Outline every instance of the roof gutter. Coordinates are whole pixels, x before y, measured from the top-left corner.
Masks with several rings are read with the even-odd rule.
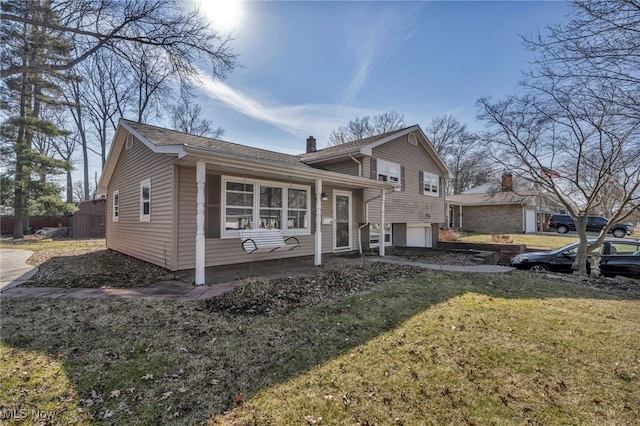
[[[209,149],[190,146],[185,146],[187,154],[191,154],[206,161],[223,160],[226,165],[247,169],[250,164],[252,170],[281,174],[285,171],[288,176],[313,180],[318,179],[324,179],[334,183],[381,189],[390,189],[394,186],[389,183],[345,174],[318,169],[309,168],[309,170],[299,169],[283,163],[274,164],[273,162],[261,161],[252,159],[240,158],[236,156],[217,153],[212,153]]]

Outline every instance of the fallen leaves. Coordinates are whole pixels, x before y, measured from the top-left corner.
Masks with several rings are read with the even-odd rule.
[[[205,306],[212,312],[224,312],[237,315],[262,315],[267,316],[282,315],[297,309],[309,307],[329,299],[337,299],[346,295],[370,289],[379,283],[401,278],[412,277],[424,271],[419,268],[401,265],[386,265],[379,262],[362,266],[338,267],[326,270],[315,276],[299,277],[293,277],[271,280],[255,279],[230,292],[204,302]]]

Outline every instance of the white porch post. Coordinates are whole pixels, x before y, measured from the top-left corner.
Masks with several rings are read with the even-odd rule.
[[[196,251],[196,262],[195,285],[203,285],[205,282],[205,234],[204,230],[205,208],[205,196],[206,166],[204,161],[197,161],[196,168],[197,198],[197,210]]]
[[[381,189],[381,197],[380,218],[379,241],[379,256],[385,256],[385,202],[386,194],[385,189]]]
[[[322,233],[321,228],[322,224],[321,205],[322,183],[322,179],[317,179],[315,186],[316,190],[315,193],[316,197],[315,201],[316,209],[315,224],[316,222],[315,235],[314,262],[314,266],[321,266],[322,262]]]

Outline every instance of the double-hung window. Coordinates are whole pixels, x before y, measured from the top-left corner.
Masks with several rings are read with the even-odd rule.
[[[119,212],[120,214],[119,207],[119,190],[115,190],[113,193],[112,212],[112,221],[114,222],[118,222],[119,220]]]
[[[426,195],[439,196],[440,177],[437,175],[423,171],[421,174],[421,186],[422,184],[421,192]]]
[[[254,220],[253,208],[254,204],[254,184],[226,181],[225,184],[225,231],[229,231],[243,229],[252,229]]]
[[[382,181],[395,183],[400,185],[401,173],[401,166],[398,164],[390,162],[381,159],[377,159],[377,180]]]
[[[280,229],[286,234],[308,234],[310,230],[309,216],[310,208],[309,199],[310,187],[281,183],[261,181],[236,181],[231,177],[223,177],[224,199],[223,216],[223,237],[230,237],[237,236],[240,229]]]
[[[151,182],[150,177],[140,182],[140,221],[145,222],[149,222],[151,219],[150,213],[151,201]]]
[[[294,230],[304,231],[310,228],[308,220],[309,216],[309,196],[308,198],[309,190],[307,189],[293,188],[288,188],[287,229],[291,231]]]
[[[283,229],[282,214],[283,216],[283,188],[267,185],[260,185],[260,209],[259,213],[260,217],[259,222],[259,227],[269,229]]]

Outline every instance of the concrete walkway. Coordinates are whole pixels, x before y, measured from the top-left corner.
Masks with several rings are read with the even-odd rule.
[[[26,282],[37,273],[38,268],[28,265],[26,262],[33,253],[32,251],[16,249],[0,249],[0,293],[10,288],[18,286]]]
[[[209,285],[195,286],[184,281],[164,281],[153,284],[147,287],[122,289],[108,288],[81,289],[75,288],[31,287],[18,287],[37,273],[37,268],[29,267],[25,262],[32,253],[24,250],[9,250],[1,249],[0,254],[2,261],[2,288],[0,288],[0,298],[30,297],[55,299],[64,298],[76,299],[113,297],[118,298],[142,298],[184,300],[202,300],[215,297],[230,291],[237,287],[244,285],[246,279],[234,280],[213,283]],[[379,257],[367,257],[367,261],[420,267],[425,269],[445,271],[485,273],[503,273],[512,271],[514,268],[495,265],[475,265],[471,266],[431,264],[409,261],[402,258],[391,256]],[[268,273],[260,275],[267,279],[273,279],[286,277],[307,275],[311,273],[313,269],[294,269],[284,273]],[[361,258],[341,258],[337,263],[362,263]],[[24,252],[22,253],[6,253],[8,252]],[[5,264],[7,268],[5,273]]]

